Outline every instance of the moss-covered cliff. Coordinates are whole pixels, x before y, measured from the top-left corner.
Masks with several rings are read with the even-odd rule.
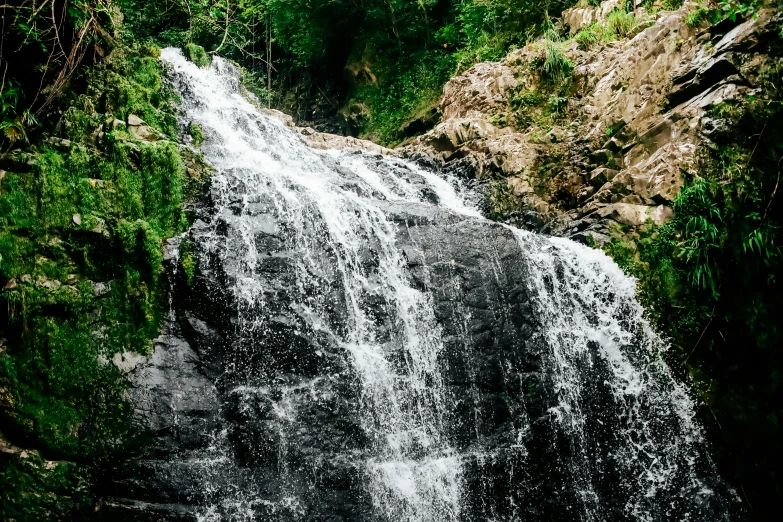
[[[24,134],[16,135],[6,126],[0,164],[0,376],[0,517],[4,520],[76,520],[96,511],[103,471],[142,442],[133,428],[130,408],[123,396],[127,383],[120,369],[123,357],[148,353],[165,309],[161,240],[182,233],[189,224],[185,205],[208,175],[197,154],[176,144],[177,125],[170,91],[166,88],[154,48],[142,49],[107,36],[101,59],[72,68],[67,82],[47,105],[28,105],[18,122]],[[20,91],[20,107],[36,93]],[[11,60],[10,73],[25,70]],[[30,114],[40,110],[34,126]],[[7,119],[16,107],[6,107]]]

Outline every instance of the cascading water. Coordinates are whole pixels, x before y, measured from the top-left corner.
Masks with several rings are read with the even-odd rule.
[[[487,221],[464,200],[469,190],[403,160],[353,151],[314,151],[294,131],[263,115],[241,94],[237,71],[220,57],[204,70],[187,61],[178,49],[165,49],[161,55],[182,98],[183,123],[198,123],[205,137],[202,153],[215,168],[206,204],[187,239],[198,257],[199,280],[205,290],[203,318],[221,324],[227,340],[215,357],[221,369],[216,381],[224,401],[224,424],[212,434],[213,445],[198,459],[201,520],[517,521],[526,520],[728,520],[736,500],[717,477],[693,417],[694,405],[657,356],[664,346],[647,325],[634,298],[634,284],[604,255],[566,240],[541,237]]]

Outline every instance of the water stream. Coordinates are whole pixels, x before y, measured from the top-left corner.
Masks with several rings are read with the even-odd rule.
[[[193,226],[200,263],[218,263],[237,313],[231,320],[234,347],[221,382],[226,401],[239,404],[232,415],[263,416],[266,443],[250,447],[239,466],[231,419],[213,434],[214,444],[204,459],[202,520],[329,520],[316,500],[325,489],[368,501],[341,519],[396,522],[558,520],[566,512],[571,520],[725,520],[735,500],[716,475],[694,416],[694,403],[658,356],[667,346],[651,331],[634,296],[635,284],[604,254],[564,239],[544,237],[488,222],[470,202],[474,196],[459,182],[400,159],[354,151],[319,151],[309,148],[295,131],[260,113],[242,93],[236,68],[217,57],[210,68],[198,68],[175,49],[165,49],[161,55],[182,98],[183,124],[198,123],[206,137],[201,152],[215,170],[208,195],[213,214]],[[502,383],[482,382],[481,358],[464,354],[483,353],[498,335],[474,327],[480,313],[503,325],[517,322],[510,294],[497,301],[510,304],[473,307],[460,296],[472,290],[465,278],[443,279],[444,271],[461,269],[456,257],[434,262],[429,247],[416,238],[415,225],[443,221],[458,230],[488,230],[511,246],[512,255],[503,254],[487,237],[479,271],[493,287],[502,287],[512,270],[523,273],[524,304],[530,311],[532,328],[517,328],[518,348],[492,356],[503,374]],[[358,426],[352,445],[302,455],[302,442],[319,437],[310,410],[337,403]],[[522,368],[520,352],[530,345],[540,346],[535,371]],[[502,423],[485,406],[488,387],[505,387],[492,396],[504,413]],[[441,296],[453,294],[455,305],[444,313]],[[466,360],[464,378],[455,378],[461,356]],[[339,467],[340,481],[323,478]],[[336,413],[331,423],[347,422]]]

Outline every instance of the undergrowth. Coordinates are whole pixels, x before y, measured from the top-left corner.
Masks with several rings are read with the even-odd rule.
[[[761,70],[763,96],[720,104],[712,108],[712,117],[724,121],[726,130],[702,149],[696,176],[691,176],[673,203],[674,218],[663,226],[646,225],[634,232],[618,231],[604,248],[626,271],[638,278],[640,297],[657,326],[673,343],[668,356],[673,367],[693,378],[693,388],[702,401],[701,418],[710,433],[719,467],[740,489],[760,520],[775,515],[770,499],[779,497],[783,488],[778,471],[783,460],[783,393],[780,348],[783,344],[783,333],[779,319],[783,310],[780,288],[783,263],[783,217],[778,195],[783,159],[783,140],[771,127],[783,114],[779,87],[782,74],[778,65]]]
[[[380,75],[390,80],[380,80],[378,84],[369,84],[359,87],[352,98],[357,103],[364,104],[371,108],[370,116],[362,132],[363,136],[383,144],[390,145],[396,144],[404,137],[400,131],[400,127],[416,114],[436,104],[442,94],[443,86],[453,73],[455,65],[453,56],[435,50],[411,56],[406,60],[410,65],[400,74],[395,76],[390,73]]]

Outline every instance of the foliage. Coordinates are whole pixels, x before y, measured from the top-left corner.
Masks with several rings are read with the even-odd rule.
[[[763,4],[765,0],[718,0],[720,1],[704,3],[700,2],[689,11],[685,18],[685,23],[692,27],[696,27],[705,22],[716,24],[724,20],[729,20],[736,23],[754,16],[757,11]]]
[[[623,38],[639,23],[639,21],[633,13],[618,9],[616,9],[607,16],[605,23],[605,27],[608,33]]]
[[[574,36],[574,39],[581,50],[587,50],[591,49],[597,45],[614,41],[620,38],[624,38],[636,27],[645,21],[637,18],[634,13],[625,11],[620,9],[616,9],[609,14],[604,22],[595,22],[584,27]]]
[[[200,45],[210,53],[217,52],[236,61],[244,68],[249,90],[269,105],[285,110],[301,120],[314,120],[334,114],[342,107],[352,104],[366,107],[369,117],[361,121],[358,130],[362,135],[389,144],[404,138],[401,128],[435,103],[449,77],[479,61],[500,59],[511,47],[523,45],[540,33],[549,13],[556,14],[573,4],[573,0],[351,0],[249,0],[241,2],[171,0],[162,14],[156,4],[147,0],[120,0],[127,22],[127,30],[139,38],[153,40],[160,45]],[[560,67],[564,62],[551,60],[564,57],[554,49],[547,66]],[[353,76],[354,70],[364,71],[362,75]]]
[[[686,24],[690,27],[696,27],[706,20],[708,16],[708,12],[705,8],[699,5],[693,9],[689,11],[684,20]]]
[[[14,406],[3,410],[2,434],[16,445],[40,450],[42,458],[70,460],[74,464],[51,466],[30,459],[9,461],[0,468],[0,519],[31,520],[47,517],[69,520],[94,510],[93,485],[113,456],[130,450],[139,442],[130,422],[130,408],[123,397],[128,383],[111,360],[126,352],[148,353],[162,316],[163,296],[161,239],[178,234],[188,225],[183,209],[189,185],[178,146],[171,141],[139,142],[126,131],[124,122],[130,114],[138,115],[167,136],[176,133],[171,94],[163,85],[160,66],[149,54],[117,48],[105,63],[75,72],[74,82],[81,90],[66,92],[56,106],[60,119],[43,122],[41,131],[57,138],[39,140],[2,158],[3,178],[0,206],[0,292],[3,349],[0,353],[0,387]]]
[[[353,97],[355,101],[372,107],[371,114],[363,135],[383,143],[390,144],[398,142],[402,137],[400,131],[401,126],[413,116],[431,106],[440,98],[443,86],[453,70],[453,63],[450,56],[436,50],[412,57],[410,68],[384,85],[383,90],[377,85],[365,85],[358,88]]]
[[[13,484],[14,488],[0,488],[0,503],[5,520],[14,521],[38,520],[68,519],[75,514],[86,519],[94,508],[94,498],[89,491],[88,481],[90,477],[72,462],[56,462],[46,461],[33,451],[26,458],[14,460],[4,467],[0,468],[0,484]],[[19,490],[37,498],[38,502],[30,502],[23,496],[18,495]],[[62,502],[65,497],[69,502]]]
[[[739,19],[743,19],[748,18],[753,15],[760,6],[761,2],[753,0],[748,1],[738,0],[721,0],[718,5],[716,11],[716,19],[728,19],[735,23]]]
[[[105,52],[106,47],[112,39],[109,33],[113,23],[109,0],[81,0],[68,3],[51,0],[15,0],[0,6],[3,22],[0,30],[3,44],[0,48],[0,67],[3,71],[0,87],[0,149],[7,149],[29,141],[29,133],[36,128],[38,118],[47,111],[71,80],[74,73],[82,62]],[[92,46],[94,53],[86,52]]]
[[[561,96],[556,95],[558,94],[551,94],[548,100],[548,109],[551,114],[558,113],[562,112],[568,104],[568,98]]]
[[[713,272],[713,259],[722,246],[724,240],[722,212],[716,201],[719,186],[714,181],[699,178],[681,192],[673,204],[673,208],[677,214],[678,225],[682,232],[681,240],[678,245],[678,253],[688,268],[688,278],[692,286],[709,291],[714,295],[718,294],[717,274]]]
[[[580,50],[589,50],[600,41],[603,39],[604,34],[603,25],[597,22],[595,22],[580,29],[574,37]]]
[[[193,145],[198,148],[203,144],[204,138],[203,133],[201,127],[197,123],[191,122],[188,127],[188,130],[192,140]]]
[[[553,37],[548,36],[538,42],[538,44],[543,52],[543,56],[535,61],[532,65],[539,70],[544,78],[554,85],[562,84],[571,74],[573,70],[573,65],[569,59],[565,56],[565,47],[564,43]]]
[[[783,114],[780,65],[772,65],[762,71],[763,96],[719,104],[711,109],[712,117],[725,120],[725,128],[733,130],[714,137],[714,144],[703,148],[696,175],[692,176],[673,203],[675,217],[663,226],[645,225],[635,232],[619,231],[605,248],[622,267],[638,279],[640,295],[657,327],[671,338],[672,346],[669,356],[674,366],[690,373],[704,406],[703,419],[713,440],[718,462],[728,476],[734,478],[760,519],[772,518],[775,508],[767,500],[779,497],[782,488],[778,471],[783,460],[782,432],[779,420],[783,414],[780,349],[783,344],[779,318],[783,308],[780,286],[783,255],[781,249],[783,216],[778,191],[783,160],[783,139],[771,127]]]
[[[683,4],[685,0],[663,0],[662,5],[663,9],[668,10],[674,11],[679,9]]]
[[[5,139],[12,145],[18,141],[28,141],[27,132],[27,128],[35,125],[37,121],[30,109],[20,109],[20,99],[21,89],[18,83],[9,78],[8,84],[0,93],[0,130]]]

